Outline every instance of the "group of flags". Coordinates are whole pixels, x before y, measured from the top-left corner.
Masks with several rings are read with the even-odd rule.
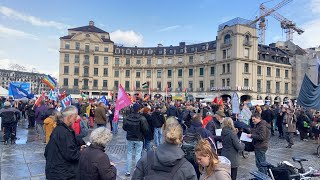
[[[215,97],[213,101],[214,104],[218,104],[219,106],[223,106],[224,104],[223,103],[223,99],[222,98],[218,99],[218,97]],[[229,101],[230,97],[228,100],[230,103],[230,99]]]

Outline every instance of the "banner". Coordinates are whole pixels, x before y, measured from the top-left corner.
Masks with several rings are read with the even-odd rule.
[[[103,102],[106,106],[109,106],[109,103],[105,96],[102,96],[99,100],[99,102]]]
[[[28,92],[20,87],[13,85],[15,84],[10,83],[9,86],[9,92],[11,92],[11,97],[12,95],[14,99],[18,99],[25,98],[31,99],[35,97],[34,96],[33,94],[29,94]]]
[[[71,105],[71,95],[68,96],[62,100],[61,99],[61,104],[63,109],[66,108],[66,107]]]
[[[52,100],[57,101],[58,97],[58,94],[56,90],[50,90],[50,92],[48,96],[48,98]]]
[[[113,121],[116,122],[117,122],[119,118],[119,114],[120,110],[130,105],[131,104],[131,100],[128,96],[124,89],[123,88],[121,84],[120,84],[118,92],[118,96],[116,102],[114,117]]]
[[[10,82],[8,90],[8,94],[9,96],[13,96],[12,92],[10,88],[11,83],[12,84],[19,88],[23,89],[24,90],[30,94],[31,94],[31,84],[28,82]]]
[[[235,114],[239,114],[240,110],[239,96],[238,95],[235,91],[232,96],[231,105],[232,103],[232,113]]]

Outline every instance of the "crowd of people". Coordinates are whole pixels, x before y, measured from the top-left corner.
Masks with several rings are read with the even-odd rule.
[[[236,114],[232,114],[232,108],[227,102],[223,105],[213,103],[185,102],[157,99],[150,101],[138,100],[131,105],[121,110],[123,117],[122,127],[126,134],[127,145],[126,176],[132,179],[160,179],[164,177],[171,179],[185,179],[218,180],[237,179],[237,172],[240,165],[239,154],[242,150],[254,151],[257,169],[266,174],[266,169],[260,165],[266,161],[266,153],[268,149],[270,137],[277,131],[280,139],[285,138],[288,144],[285,148],[292,148],[294,144],[294,136],[299,135],[301,140],[305,141],[312,140],[320,144],[319,134],[320,118],[320,113],[311,109],[307,110],[299,107],[285,104],[267,105],[250,107],[245,101],[240,107],[240,111],[244,108],[249,108],[252,114],[249,121],[244,121]],[[73,101],[73,105],[62,109],[60,102],[48,101],[42,101],[38,107],[33,99],[28,102],[1,99],[0,114],[4,131],[4,144],[15,143],[16,137],[16,129],[19,119],[28,119],[28,129],[35,129],[39,140],[47,144],[45,150],[46,166],[45,170],[47,179],[116,179],[117,171],[115,166],[104,151],[106,145],[113,137],[118,135],[118,121],[114,121],[115,106],[112,102],[106,104],[95,99],[84,101]],[[239,138],[242,132],[246,133],[248,138],[253,138],[252,143],[243,143]],[[83,138],[90,135],[90,141],[86,144]]]

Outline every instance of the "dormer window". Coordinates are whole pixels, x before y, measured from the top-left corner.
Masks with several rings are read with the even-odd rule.
[[[105,39],[105,35],[101,35],[101,38],[104,39]]]
[[[249,35],[245,35],[245,42],[249,42],[250,40],[250,36]]]
[[[162,54],[162,50],[159,50],[159,54]]]
[[[119,54],[120,53],[120,49],[118,48],[116,48],[116,53]]]
[[[173,54],[173,50],[171,48],[169,51],[170,54]]]
[[[127,49],[126,52],[126,54],[131,54],[131,50],[129,49]]]
[[[137,52],[137,54],[142,54],[142,50],[140,49],[138,49]]]
[[[181,48],[180,51],[180,53],[183,53],[184,51],[185,50]]]
[[[193,52],[194,51],[194,47],[191,47],[191,51]]]
[[[230,34],[226,34],[228,35],[225,35],[224,40],[224,44],[230,44],[231,42],[231,38]]]
[[[151,53],[152,55],[152,50],[150,48],[148,51],[149,56]]]
[[[202,45],[202,50],[205,50],[206,46],[204,45]]]

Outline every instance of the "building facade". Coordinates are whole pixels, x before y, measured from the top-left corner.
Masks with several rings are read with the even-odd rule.
[[[45,75],[46,74],[28,72],[16,71],[1,69],[0,70],[0,85],[8,90],[10,82],[28,82],[30,83],[31,93],[38,94],[42,93],[40,92],[43,91],[48,91],[49,89],[43,82],[42,84],[42,79]]]
[[[218,96],[230,96],[235,92],[247,99],[249,95],[253,99],[265,99],[281,101],[285,98],[291,98],[292,69],[289,60],[289,53],[276,47],[258,45],[257,31],[255,27],[247,25],[249,21],[238,17],[219,26],[216,40],[197,44],[188,45],[182,42],[177,46],[164,46],[160,44],[155,47],[130,47],[118,46],[112,42],[108,33],[94,26],[94,22],[90,21],[89,25],[68,30],[68,35],[60,38],[60,53],[59,86],[71,94],[75,94],[82,90],[91,96],[108,95],[112,91],[116,91],[120,83],[130,93],[141,91],[147,93],[147,89],[142,89],[142,84],[148,82],[153,94],[160,94],[164,95],[167,87],[170,94],[174,95],[183,93],[184,89],[195,97]]]

